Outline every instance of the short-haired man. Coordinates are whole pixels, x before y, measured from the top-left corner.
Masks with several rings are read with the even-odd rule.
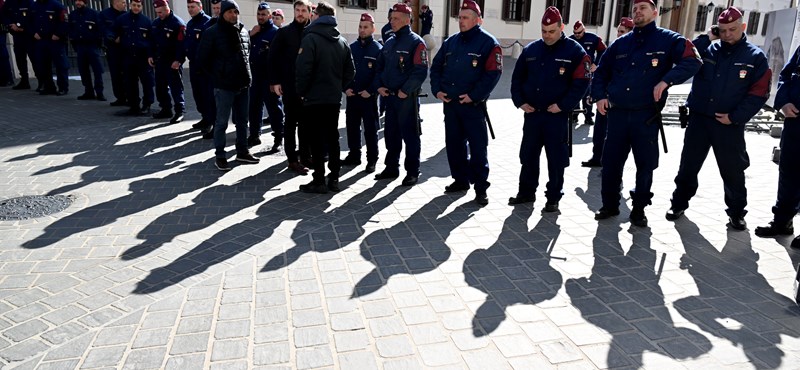
[[[445,188],[446,193],[466,191],[470,189],[470,184],[474,184],[476,196],[475,201],[480,205],[488,204],[487,190],[489,186],[488,139],[486,123],[486,101],[500,79],[502,68],[502,52],[497,39],[481,27],[481,9],[474,0],[464,0],[459,13],[459,33],[452,35],[446,39],[432,63],[430,74],[432,93],[443,102],[445,121],[445,141],[449,166],[454,182]]]
[[[236,129],[236,161],[247,164],[256,164],[260,160],[252,156],[247,148],[248,92],[251,81],[251,74],[248,61],[249,47],[249,33],[239,21],[239,6],[234,0],[223,0],[220,4],[220,16],[217,23],[206,30],[201,40],[197,58],[204,71],[211,76],[214,88],[217,113],[213,136],[216,156],[215,165],[221,172],[230,170],[225,151],[226,137],[225,133],[231,116]]]
[[[589,56],[592,63],[591,69],[591,73],[596,69],[596,65],[599,61],[602,54],[605,50],[606,46],[601,37],[594,33],[588,32],[582,22],[579,20],[575,22],[573,29],[573,34],[569,37],[581,44],[581,45]],[[593,119],[592,105],[585,96],[581,101],[584,110],[585,124],[590,125],[594,124]]]
[[[191,126],[193,128],[198,129],[205,133],[212,132],[216,116],[216,109],[213,92],[213,87],[208,76],[202,73],[202,69],[197,62],[197,55],[203,32],[211,26],[211,17],[204,12],[201,0],[187,0],[187,10],[191,18],[187,23],[186,28],[186,37],[184,42],[184,46],[186,50],[186,57],[189,61],[190,82],[192,87],[192,92],[196,108],[201,115],[201,120]]]
[[[308,184],[299,186],[301,191],[311,193],[326,193],[330,191],[339,191],[340,150],[339,143],[338,120],[341,102],[341,93],[353,79],[355,72],[350,48],[336,27],[337,23],[333,6],[325,1],[320,1],[316,6],[313,20],[305,30],[296,63],[296,88],[304,103],[304,124],[315,133],[310,135],[313,163],[313,180]],[[327,154],[330,172],[325,183],[325,163],[324,158]]]
[[[272,22],[269,3],[262,2],[257,5],[257,23],[250,31],[251,44],[250,61],[253,78],[253,83],[250,90],[249,115],[249,129],[248,146],[254,146],[262,144],[260,139],[263,113],[265,105],[268,113],[274,142],[270,152],[277,152],[282,145],[283,135],[283,105],[280,97],[270,90],[269,82],[268,57],[271,44],[277,34],[278,28]]]
[[[702,64],[697,51],[692,43],[679,34],[656,26],[655,20],[659,12],[653,0],[635,0],[632,11],[635,27],[634,31],[616,40],[605,52],[593,76],[591,94],[600,114],[608,114],[608,129],[602,161],[603,166],[601,192],[603,207],[595,213],[595,219],[600,220],[618,215],[624,165],[629,153],[633,153],[637,169],[635,190],[631,191],[633,207],[630,216],[631,224],[645,228],[648,222],[643,208],[651,204],[653,172],[658,166],[659,149],[658,136],[661,127],[660,112],[666,101],[668,87],[685,81],[697,73]]]
[[[123,51],[121,45],[115,42],[115,37],[113,28],[115,20],[125,13],[127,9],[127,4],[125,0],[112,0],[109,7],[100,12],[99,16],[103,33],[104,43],[106,50],[106,58],[111,80],[112,89],[115,100],[109,104],[112,106],[127,106],[124,75]]]
[[[272,17],[273,23],[276,27],[281,28],[283,24],[285,19],[284,12],[280,9],[276,9],[276,10],[272,12]]]
[[[149,64],[147,59],[150,49],[152,20],[144,14],[142,14],[143,8],[142,0],[131,0],[128,12],[120,16],[114,24],[114,42],[119,45],[123,51],[123,63],[126,91],[126,101],[129,107],[128,113],[132,115],[150,115],[150,105],[154,102],[154,76],[153,69]],[[142,98],[140,107],[139,86],[140,80],[142,87]]]
[[[70,39],[77,56],[77,62],[81,80],[84,87],[84,95],[78,96],[78,100],[93,100],[106,101],[103,92],[103,67],[100,58],[100,50],[103,40],[103,36],[99,14],[96,10],[87,7],[85,0],[76,0],[74,9],[68,18]],[[94,74],[94,82],[91,75]]]
[[[772,75],[766,55],[760,48],[748,42],[745,32],[746,25],[743,21],[741,12],[736,7],[730,7],[719,15],[718,22],[720,43],[711,43],[718,38],[710,31],[705,35],[700,36],[693,41],[705,61],[700,71],[693,80],[692,88],[686,103],[690,111],[689,124],[686,130],[678,174],[675,179],[676,187],[672,197],[672,205],[665,217],[669,220],[675,220],[681,217],[698,187],[698,175],[711,147],[724,183],[724,195],[730,227],[736,230],[746,230],[745,217],[747,201],[747,190],[745,186],[745,169],[750,166],[744,136],[746,123],[758,112],[769,97]]]
[[[547,200],[544,208],[545,212],[559,212],[559,202],[563,195],[564,169],[569,165],[568,144],[568,133],[571,128],[569,120],[572,111],[584,95],[589,83],[591,61],[582,47],[575,41],[565,36],[563,30],[564,26],[560,12],[556,7],[552,6],[545,11],[541,23],[542,38],[527,45],[523,50],[512,74],[511,92],[513,104],[524,111],[523,135],[520,150],[521,170],[517,195],[509,199],[509,205],[513,205],[534,202],[540,171],[539,165],[542,148],[546,151],[548,166],[548,180],[545,193]]]
[[[186,29],[186,23],[171,11],[167,0],[155,0],[154,5],[157,17],[152,24],[152,39],[150,56],[147,61],[155,70],[155,93],[161,109],[152,116],[158,119],[170,118],[170,123],[174,124],[182,121],[184,116],[185,108],[184,88],[182,78],[182,65],[186,58],[186,50],[184,44]]]
[[[33,25],[34,50],[36,57],[33,61],[35,66],[38,70],[37,76],[41,81],[41,95],[67,95],[69,88],[68,74],[69,66],[67,55],[67,47],[68,29],[66,9],[62,3],[56,0],[38,0],[33,3],[32,11]],[[53,83],[52,76],[53,65],[55,65],[57,81],[57,86]]]

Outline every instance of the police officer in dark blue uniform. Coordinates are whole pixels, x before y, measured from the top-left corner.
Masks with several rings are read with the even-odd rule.
[[[363,121],[367,163],[365,172],[370,173],[374,172],[379,155],[378,142],[378,134],[379,124],[377,100],[378,92],[372,89],[376,73],[377,63],[382,48],[381,44],[373,39],[374,28],[374,19],[370,13],[362,13],[359,24],[359,38],[350,45],[356,72],[355,78],[345,91],[347,97],[346,118],[347,138],[349,153],[341,164],[345,166],[356,166],[361,164],[361,127]]]
[[[193,60],[197,58],[197,53],[203,32],[211,25],[210,21],[211,17],[204,12],[201,0],[189,0],[187,3],[187,10],[191,18],[187,23],[186,30],[186,37],[184,43],[186,50],[186,56],[189,61],[190,82],[192,87],[192,92],[196,108],[201,115],[201,120],[191,126],[192,128],[199,129],[204,132],[210,132],[213,127],[216,115],[215,102],[213,91],[209,77],[205,75],[200,67]]]
[[[436,97],[444,102],[445,134],[446,147],[449,166],[454,182],[445,188],[445,193],[459,192],[469,190],[471,184],[475,184],[476,202],[480,205],[489,204],[487,195],[489,168],[487,155],[488,137],[486,123],[486,101],[500,79],[502,68],[502,52],[497,39],[481,27],[481,11],[479,5],[471,0],[464,0],[459,13],[459,33],[452,35],[446,39],[431,65],[431,91]]]
[[[427,76],[428,60],[426,44],[418,35],[410,30],[411,10],[409,6],[403,3],[393,5],[390,22],[394,35],[385,44],[378,59],[378,65],[373,86],[387,101],[386,116],[384,131],[387,154],[385,161],[386,168],[379,174],[375,176],[375,180],[392,179],[399,177],[399,159],[403,144],[406,143],[404,167],[407,173],[401,184],[410,187],[418,182],[421,150],[418,104],[418,97],[422,84]]]
[[[39,94],[46,95],[67,95],[69,88],[68,74],[69,66],[67,55],[67,45],[68,29],[66,8],[58,0],[35,0],[32,11],[34,47],[35,57],[35,68],[39,70],[38,76],[42,81],[42,90]],[[55,65],[57,81],[57,87],[52,81],[52,66]]]
[[[581,44],[581,45],[589,56],[592,63],[591,73],[596,69],[596,65],[606,48],[602,38],[595,34],[590,32],[587,32],[583,23],[579,20],[573,25],[573,34],[569,37]],[[584,111],[585,118],[584,123],[588,125],[594,124],[593,119],[592,104],[587,101],[586,96],[581,101]]]
[[[32,32],[33,31],[31,14],[33,5],[33,0],[6,0],[2,8],[0,15],[0,19],[5,24],[13,39],[13,49],[15,60],[20,76],[20,81],[12,89],[19,90],[30,89],[28,66],[28,57],[35,66],[34,59]]]
[[[427,4],[423,4],[421,7],[421,11],[419,17],[421,25],[420,36],[424,36],[430,34],[433,26],[433,14],[431,10]]]
[[[637,170],[635,190],[631,191],[633,207],[630,217],[632,225],[643,227],[648,226],[644,208],[651,203],[652,193],[653,170],[657,168],[659,155],[658,136],[661,127],[660,111],[666,100],[668,87],[686,81],[700,69],[702,62],[693,44],[677,33],[657,27],[655,22],[658,12],[653,0],[635,0],[632,11],[635,27],[634,31],[619,38],[605,51],[593,76],[591,93],[600,114],[608,114],[608,129],[602,161],[603,166],[601,191],[603,207],[595,213],[595,219],[600,220],[618,215],[623,169],[629,152],[633,152]]]
[[[146,115],[150,113],[150,107],[154,101],[154,76],[153,69],[148,62],[148,57],[150,50],[152,20],[142,13],[142,0],[130,0],[130,11],[119,17],[114,25],[115,43],[120,44],[123,51],[124,68],[127,102],[130,108],[128,113],[132,115]],[[140,108],[139,86],[141,80],[143,95]]]
[[[123,52],[120,45],[115,42],[115,38],[113,26],[117,18],[125,13],[127,8],[127,4],[125,0],[113,0],[108,8],[100,12],[99,17],[102,29],[107,63],[111,80],[112,89],[115,100],[109,104],[112,106],[127,106],[125,91],[125,83],[123,73]]]
[[[780,73],[778,86],[774,103],[775,107],[780,109],[785,118],[780,144],[779,172],[777,198],[775,205],[772,207],[773,219],[768,226],[756,227],[755,234],[761,237],[768,237],[780,235],[790,235],[794,233],[793,219],[800,209],[800,108],[800,66],[800,48],[798,48]],[[791,247],[800,249],[800,235],[793,240]]]
[[[665,216],[669,220],[677,220],[689,206],[689,201],[696,193],[698,186],[698,175],[711,147],[713,149],[723,182],[730,227],[737,230],[746,230],[745,218],[748,192],[745,186],[745,169],[749,167],[749,162],[744,135],[746,123],[757,113],[768,99],[772,75],[765,53],[761,49],[747,41],[741,12],[736,7],[730,7],[719,15],[718,23],[721,43],[712,43],[716,38],[712,32],[700,36],[693,41],[704,61],[703,67],[693,80],[692,88],[686,104],[690,110],[689,124],[686,130],[679,171],[675,179],[676,187],[672,197],[672,206]]]
[[[591,61],[582,47],[575,41],[566,37],[563,32],[564,27],[561,15],[556,7],[550,6],[545,12],[542,19],[542,38],[527,45],[520,56],[512,75],[511,93],[514,104],[525,112],[522,141],[520,151],[521,169],[517,196],[509,198],[509,205],[534,202],[539,176],[539,160],[542,148],[545,149],[548,165],[548,180],[545,193],[547,199],[544,211],[557,213],[560,199],[563,195],[564,169],[569,165],[568,144],[568,133],[571,128],[569,120],[572,111],[584,95],[588,86]]]
[[[382,27],[381,31],[381,35],[382,39],[381,40],[384,45],[388,40],[388,39],[394,35],[394,32],[391,25],[391,14],[393,10],[391,7],[388,11],[388,18],[389,22]]]
[[[99,13],[95,10],[87,7],[85,0],[76,0],[74,9],[69,15],[69,33],[73,48],[76,52],[79,72],[84,89],[84,95],[78,96],[78,100],[93,100],[106,101],[103,92],[103,67],[100,58],[100,50],[103,41],[103,37]],[[94,76],[94,82],[92,78],[92,72]]]
[[[274,142],[270,152],[277,152],[282,145],[283,135],[283,107],[281,99],[274,92],[270,91],[268,76],[268,58],[270,46],[279,28],[273,24],[269,3],[263,2],[258,5],[257,12],[257,24],[250,31],[251,44],[250,61],[253,82],[250,89],[249,112],[249,129],[248,146],[261,145],[260,135],[262,126],[264,106],[266,106],[272,131]]]
[[[171,117],[170,123],[174,124],[183,121],[185,106],[182,77],[182,65],[186,58],[186,50],[184,44],[186,29],[186,25],[184,21],[173,13],[169,7],[167,0],[154,0],[154,6],[158,17],[152,22],[152,37],[150,55],[148,62],[155,70],[155,91],[161,110],[153,115],[153,118],[162,119]],[[175,110],[173,115],[173,105]]]

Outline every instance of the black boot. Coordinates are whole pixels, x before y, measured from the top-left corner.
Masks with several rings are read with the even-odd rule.
[[[27,77],[22,77],[20,81],[17,85],[12,88],[12,90],[26,90],[31,88],[29,81]]]

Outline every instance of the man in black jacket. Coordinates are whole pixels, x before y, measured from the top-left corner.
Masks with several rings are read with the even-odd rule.
[[[204,72],[211,76],[217,110],[213,136],[214,140],[216,160],[215,165],[221,172],[230,170],[226,157],[225,149],[226,139],[225,133],[231,114],[236,128],[236,161],[253,164],[260,160],[252,156],[247,147],[249,87],[251,83],[251,73],[248,60],[249,50],[249,33],[239,21],[239,6],[234,0],[226,0],[221,2],[220,16],[218,22],[205,31],[201,40],[197,58]]]
[[[298,159],[308,160],[311,156],[304,128],[299,127],[300,116],[303,109],[301,100],[295,89],[295,71],[296,61],[304,29],[310,21],[311,3],[306,0],[296,0],[294,4],[294,21],[283,28],[279,29],[271,44],[268,59],[268,77],[271,89],[274,93],[283,98],[284,108],[284,147],[288,161],[288,168],[302,175],[307,174],[308,170]],[[294,139],[296,131],[298,140]]]
[[[296,59],[296,87],[298,95],[302,97],[304,105],[303,125],[316,133],[310,137],[314,171],[312,183],[300,186],[300,191],[312,193],[325,193],[329,191],[339,191],[338,182],[340,166],[340,155],[338,123],[342,92],[353,79],[356,74],[349,46],[336,27],[335,9],[328,3],[322,0],[317,5],[312,23],[305,30],[300,49]],[[330,173],[326,187],[325,180],[325,164],[323,159],[328,153]]]

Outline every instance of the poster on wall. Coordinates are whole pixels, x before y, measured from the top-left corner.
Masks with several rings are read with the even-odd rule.
[[[791,56],[793,52],[800,44],[800,20],[797,9],[782,9],[784,10],[773,11],[769,13],[769,22],[765,42],[762,48],[767,54],[770,68],[773,72],[772,85],[772,92],[769,99],[766,104],[773,107],[778,78],[781,70]]]

